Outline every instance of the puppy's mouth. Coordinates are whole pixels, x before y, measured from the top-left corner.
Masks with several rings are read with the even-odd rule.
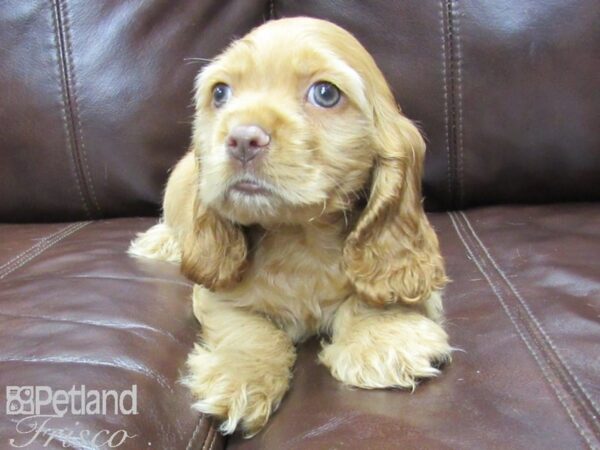
[[[259,180],[252,178],[244,178],[237,181],[232,184],[229,189],[230,192],[235,192],[239,194],[250,196],[270,196],[272,193],[272,189],[263,182]]]

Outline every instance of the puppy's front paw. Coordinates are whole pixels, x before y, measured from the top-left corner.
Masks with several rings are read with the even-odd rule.
[[[414,389],[419,379],[436,376],[440,372],[435,366],[450,360],[451,348],[448,343],[448,336],[438,324],[422,315],[414,313],[376,316],[363,321],[359,321],[353,329],[343,330],[340,335],[335,337],[332,343],[324,346],[319,358],[330,370],[334,377],[346,384],[366,389],[396,387]]]
[[[257,433],[266,423],[271,413],[276,410],[288,388],[291,372],[289,367],[269,361],[264,358],[253,358],[237,353],[221,351],[210,351],[200,346],[196,345],[187,362],[190,373],[184,381],[198,401],[192,406],[203,413],[213,415],[223,420],[219,430],[225,434],[232,434],[240,423],[245,436],[250,437]]]
[[[130,256],[167,261],[168,262],[177,263],[181,263],[181,249],[170,227],[161,222],[153,226],[143,233],[139,233],[131,243],[127,251]]]

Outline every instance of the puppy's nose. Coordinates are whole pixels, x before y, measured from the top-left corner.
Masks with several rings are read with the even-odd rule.
[[[260,154],[265,151],[271,139],[269,134],[264,131],[261,127],[254,125],[238,125],[232,129],[226,141],[227,150],[230,156],[243,164],[247,163],[255,158]]]

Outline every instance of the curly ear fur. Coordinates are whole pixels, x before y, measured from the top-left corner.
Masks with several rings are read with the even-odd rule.
[[[247,247],[245,234],[240,226],[220,216],[211,209],[204,206],[197,198],[198,174],[198,163],[191,150],[178,164],[170,177],[165,194],[164,209],[164,220],[174,231],[181,249],[181,272],[193,281],[211,290],[226,288],[239,281],[247,264]]]
[[[221,218],[209,209],[198,207],[192,230],[183,236],[181,269],[182,273],[195,282],[211,290],[226,288],[239,281],[247,264],[247,248],[245,236],[241,228],[228,220]]]
[[[380,305],[398,302],[414,303],[427,300],[433,292],[443,287],[447,281],[436,235],[430,225],[422,207],[421,196],[421,178],[425,148],[424,140],[415,125],[400,112],[389,89],[381,76],[377,93],[373,97],[375,130],[374,145],[376,152],[369,200],[354,229],[348,237],[344,250],[344,260],[346,272],[357,292],[367,302]]]

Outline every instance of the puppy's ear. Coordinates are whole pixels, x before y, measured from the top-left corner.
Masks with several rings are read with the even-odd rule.
[[[230,287],[241,279],[247,264],[247,246],[245,233],[241,227],[229,220],[218,215],[215,211],[202,205],[195,194],[188,207],[192,208],[191,219],[181,220],[186,225],[180,230],[181,262],[181,270],[184,275],[196,283],[212,290]],[[197,162],[194,161],[195,166],[187,185],[186,194],[197,185],[198,169]]]
[[[239,281],[247,264],[247,247],[245,235],[241,227],[226,219],[220,217],[211,210],[198,205],[197,211],[192,230],[184,235],[182,245],[182,256],[181,269],[182,273],[195,282],[202,285],[210,290],[220,289],[229,287]]]
[[[374,98],[373,109],[375,129],[374,143],[375,157],[369,200],[354,229],[347,238],[344,250],[345,269],[359,296],[369,303],[381,305],[398,302],[414,303],[428,299],[434,290],[441,289],[447,281],[436,235],[425,216],[421,199],[421,175],[423,167],[425,144],[420,132],[412,122],[402,115],[386,83],[381,81]]]

